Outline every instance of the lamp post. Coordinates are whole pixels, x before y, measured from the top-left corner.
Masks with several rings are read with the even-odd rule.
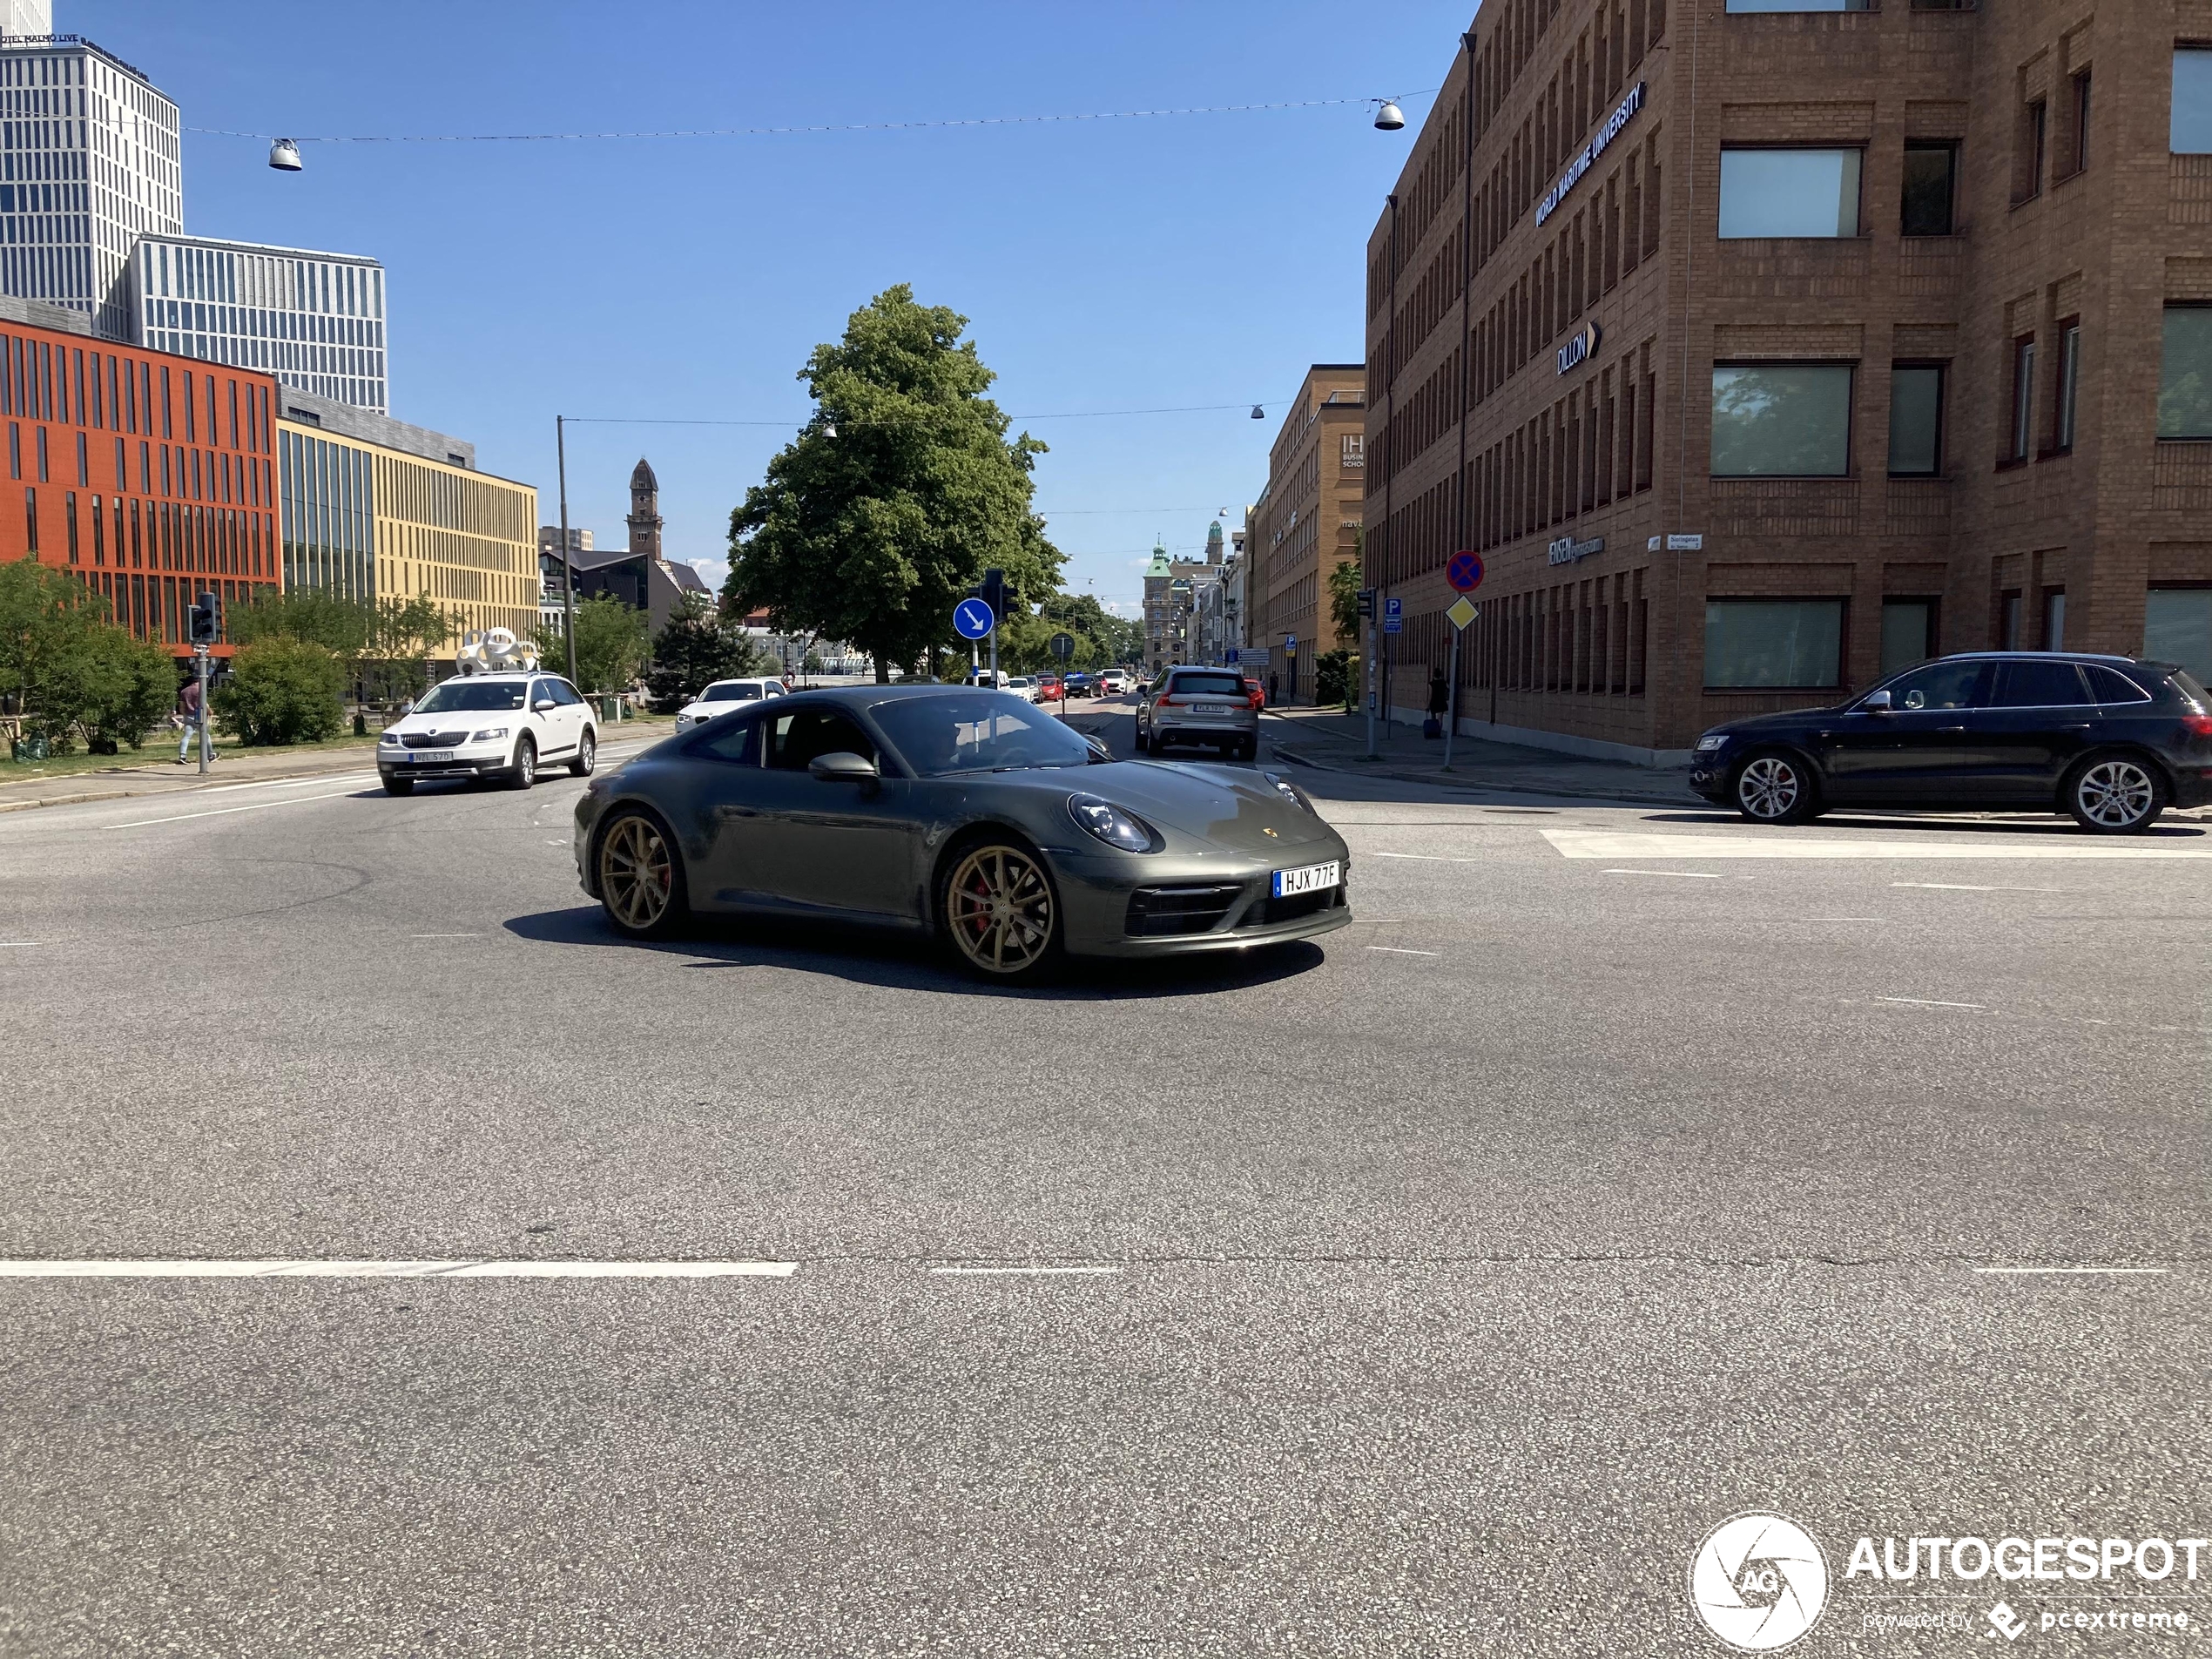
[[[570,558],[570,537],[565,487],[564,417],[556,414],[556,465],[558,482],[563,611],[563,630],[568,680],[573,687],[577,678],[576,645],[574,633],[573,577]]]

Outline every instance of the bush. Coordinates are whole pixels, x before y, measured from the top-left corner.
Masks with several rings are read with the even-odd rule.
[[[285,636],[273,636],[241,647],[233,659],[230,673],[212,698],[221,725],[250,746],[321,741],[338,735],[344,725],[345,668],[337,655],[325,646]]]
[[[1344,649],[1320,654],[1315,660],[1315,694],[1317,705],[1342,704],[1350,709],[1357,691],[1358,654]]]
[[[24,559],[0,565],[0,694],[14,698],[26,738],[44,739],[51,754],[65,753],[80,732],[95,752],[113,753],[120,742],[137,747],[172,705],[177,685],[174,660],[162,645],[141,641],[109,621],[106,604],[69,574]]]
[[[691,595],[652,641],[652,665],[645,678],[654,712],[673,713],[689,703],[708,684],[716,680],[765,674],[773,670],[773,661],[738,624],[723,617],[703,596]],[[583,652],[579,651],[579,678],[583,678]]]

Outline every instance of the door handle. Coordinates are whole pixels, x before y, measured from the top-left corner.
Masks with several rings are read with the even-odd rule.
[[[2090,723],[2067,723],[2060,729],[2071,732],[2087,732],[2092,729]]]
[[[1953,734],[1965,732],[1967,729],[1963,724],[1936,728],[1937,732],[1943,734]]]

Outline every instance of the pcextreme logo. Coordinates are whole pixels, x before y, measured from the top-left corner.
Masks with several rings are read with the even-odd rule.
[[[1829,1566],[1820,1546],[1800,1525],[1784,1516],[1750,1512],[1729,1518],[1709,1533],[1697,1548],[1689,1572],[1690,1602],[1708,1629],[1729,1646],[1748,1652],[1777,1652],[1797,1642],[1817,1625],[1828,1599]]]

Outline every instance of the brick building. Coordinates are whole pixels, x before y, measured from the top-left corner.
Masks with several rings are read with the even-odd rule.
[[[30,300],[0,300],[0,433],[15,503],[0,511],[0,561],[29,557],[66,570],[106,601],[117,623],[188,655],[186,615],[198,591],[219,591],[227,610],[280,585],[276,474],[277,386],[273,377],[95,338],[83,314]]]
[[[1305,705],[1314,701],[1314,657],[1339,646],[1330,613],[1328,578],[1339,564],[1357,556],[1364,498],[1366,368],[1362,364],[1317,364],[1311,366],[1271,448],[1269,482],[1246,516],[1248,639],[1270,651],[1263,681],[1273,676],[1279,702]]]
[[[1646,760],[1677,753],[1718,719],[1834,700],[1925,654],[2000,644],[2142,651],[2212,669],[2212,0],[1966,7],[1784,5],[1787,0],[1492,0],[1461,46],[1368,245],[1367,577],[1404,604],[1407,625],[1387,664],[1393,705],[1411,709],[1448,647],[1441,565],[1456,547],[1481,549],[1488,569],[1462,661],[1460,708],[1469,729]]]

